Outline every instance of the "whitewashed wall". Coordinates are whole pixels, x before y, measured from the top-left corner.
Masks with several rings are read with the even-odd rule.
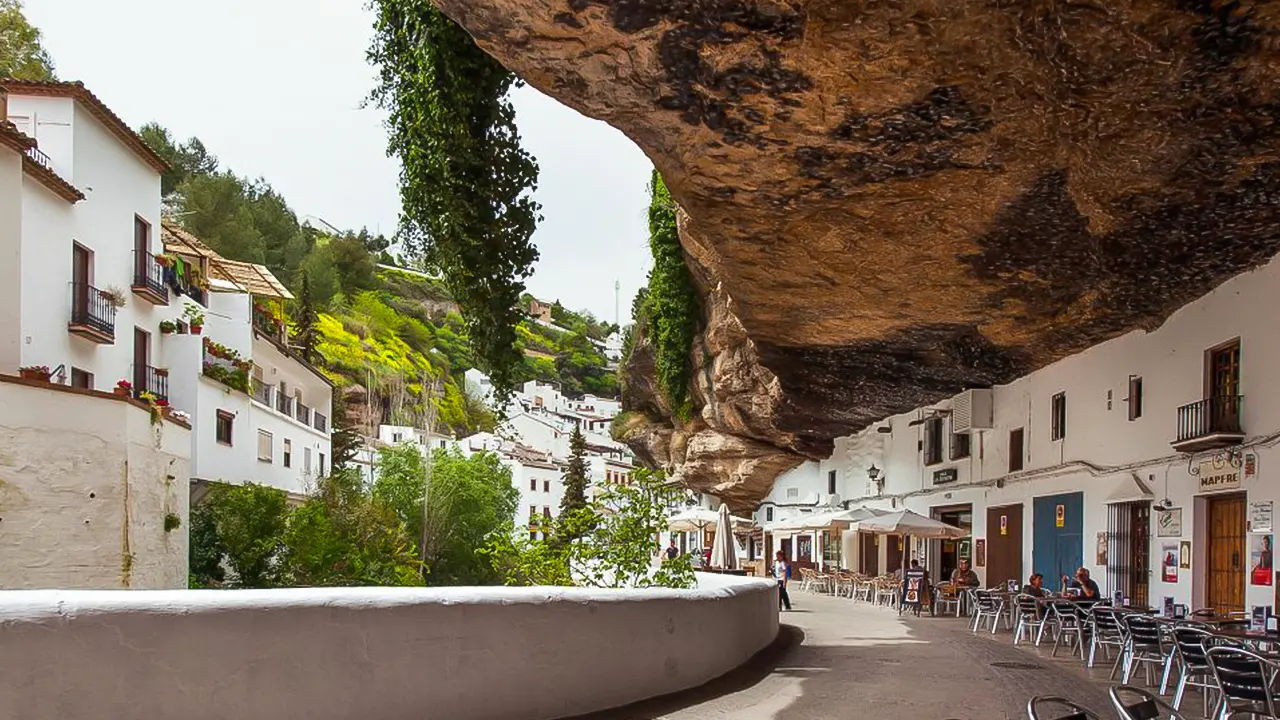
[[[700,685],[740,665],[775,639],[778,628],[776,589],[770,581],[704,575],[698,590],[594,590],[571,588],[320,589],[261,591],[191,591],[117,594],[64,592],[0,593],[0,713],[35,720],[85,720],[106,717],[267,720],[291,717],[324,720],[439,717],[454,720],[547,720],[601,710]]]
[[[186,588],[189,550],[187,540],[189,431],[169,421],[154,426],[147,409],[113,397],[9,381],[0,381],[0,588]],[[164,520],[167,513],[177,514],[183,524],[173,531],[164,531]]]
[[[21,323],[22,255],[22,210],[24,187],[27,183],[38,187],[38,182],[24,176],[21,154],[5,146],[0,146],[0,372],[14,374],[21,365],[22,342]]]

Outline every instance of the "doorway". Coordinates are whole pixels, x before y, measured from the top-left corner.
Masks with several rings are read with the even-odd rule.
[[[148,384],[148,368],[150,364],[150,333],[135,327],[133,341],[133,358],[134,374],[133,383],[136,394],[140,395],[144,392],[155,392]]]
[[[904,547],[904,538],[900,535],[890,535],[885,537],[887,542],[886,551],[886,572],[891,573],[898,569],[906,570],[903,566]]]
[[[91,272],[92,255],[88,249],[78,244],[73,244],[73,264],[72,273],[73,291],[72,295],[73,311],[73,318],[78,322],[84,322],[87,317],[89,308],[89,288],[91,280]]]
[[[991,587],[1004,585],[1008,580],[1016,581],[1020,588],[1023,583],[1022,561],[1023,553],[1023,508],[1021,504],[987,508],[987,585]]]
[[[1244,557],[1245,529],[1245,498],[1243,494],[1209,496],[1207,510],[1207,577],[1205,605],[1222,613],[1244,611],[1245,566]]]
[[[864,575],[875,576],[879,575],[879,540],[880,536],[868,533],[860,533],[859,536],[860,541],[861,571]]]
[[[971,547],[971,537],[966,536],[955,540],[950,539],[937,541],[938,552],[932,555],[936,558],[930,574],[940,580],[949,580],[962,560],[969,561],[972,568]],[[961,528],[970,534],[972,527],[972,504],[960,505],[932,508],[931,512],[933,519]]]
[[[783,556],[789,564],[795,560],[792,553],[792,538],[787,538],[779,541],[779,550],[783,552]]]
[[[1209,432],[1235,433],[1240,432],[1239,413],[1240,361],[1240,344],[1237,340],[1209,351],[1209,373],[1210,423]]]
[[[1044,575],[1048,587],[1058,587],[1063,576],[1071,577],[1083,563],[1083,492],[1033,498],[1033,571]]]
[[[1131,604],[1139,606],[1150,606],[1149,582],[1150,578],[1150,501],[1134,501],[1108,505],[1108,536],[1107,559],[1108,591],[1112,593],[1119,592],[1129,599]]]

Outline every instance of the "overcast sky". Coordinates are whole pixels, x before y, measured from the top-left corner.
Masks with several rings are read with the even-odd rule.
[[[364,59],[371,34],[371,15],[359,0],[25,0],[26,15],[42,32],[60,79],[81,80],[134,128],[154,119],[181,139],[197,135],[222,163],[239,174],[264,178],[281,192],[299,217],[317,216],[338,227],[393,233],[398,218],[397,162],[386,156],[382,112],[360,106],[372,87],[374,72]],[[646,245],[645,190],[651,166],[646,157],[617,130],[584,117],[527,87],[514,94],[523,144],[540,162],[539,200],[545,218],[534,238],[542,254],[529,288],[542,299],[559,299],[568,307],[589,309],[604,320],[614,318],[614,280],[621,281],[621,313],[625,324],[631,300],[651,265]]]

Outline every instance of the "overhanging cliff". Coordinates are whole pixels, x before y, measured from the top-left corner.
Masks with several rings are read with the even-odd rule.
[[[706,327],[739,327],[753,364],[723,376],[736,387],[710,393],[732,400],[728,409],[698,415],[723,443],[690,433],[684,448],[705,448],[705,483],[734,495],[738,507],[759,500],[779,466],[827,451],[832,438],[969,387],[1004,381],[1129,330],[1156,326],[1175,309],[1280,251],[1280,5],[1246,0],[1022,0],[437,0],[487,50],[533,85],[580,111],[622,129],[650,156],[688,217],[681,234],[690,263],[733,318]],[[715,466],[715,458],[740,458],[746,452],[762,462],[731,461],[734,472]],[[730,439],[769,446],[741,451]]]

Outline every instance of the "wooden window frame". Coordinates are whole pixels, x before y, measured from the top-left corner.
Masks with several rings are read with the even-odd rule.
[[[215,419],[215,439],[217,443],[225,446],[232,447],[234,438],[234,426],[235,414],[224,410],[217,409]],[[223,439],[222,426],[224,420],[226,424],[226,440]]]
[[[925,466],[932,466],[942,463],[944,455],[943,448],[943,418],[938,416],[926,419],[922,426],[922,461]]]
[[[272,464],[274,460],[274,439],[273,435],[270,431],[259,429],[257,435],[258,439],[257,454],[258,461]],[[267,456],[263,457],[263,445],[262,441],[265,436],[267,443]]]
[[[1059,441],[1065,439],[1067,430],[1067,399],[1065,391],[1054,394],[1051,398],[1051,402],[1050,406],[1051,414],[1051,441]]]
[[[1128,421],[1134,421],[1142,417],[1143,405],[1143,376],[1131,375],[1129,381],[1128,397],[1126,399],[1128,406]]]
[[[828,494],[836,494],[837,470],[829,470],[827,476],[827,480]]]
[[[282,442],[282,462],[284,468],[291,468],[292,448],[291,439],[285,438]]]
[[[1010,430],[1009,436],[1009,473],[1022,471],[1025,466],[1025,432],[1024,428],[1021,427]],[[1014,452],[1014,437],[1016,436],[1018,440],[1017,445],[1017,453]]]
[[[948,458],[953,461],[970,458],[972,454],[972,436],[968,433],[958,433],[952,432],[950,434],[949,453]]]

